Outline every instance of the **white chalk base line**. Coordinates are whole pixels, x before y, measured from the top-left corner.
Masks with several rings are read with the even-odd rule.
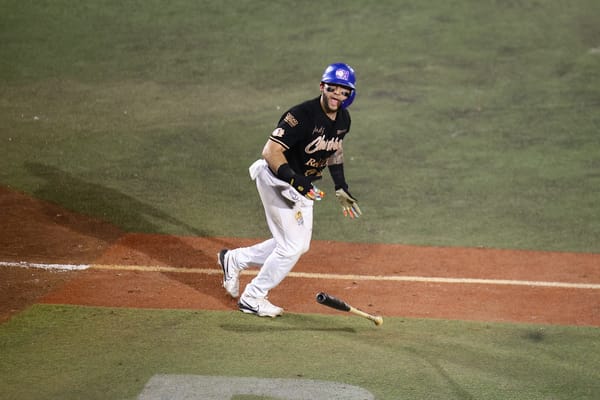
[[[339,280],[366,281],[409,282],[457,284],[502,285],[561,288],[586,289],[600,290],[600,284],[590,283],[576,283],[521,280],[491,279],[433,277],[385,275],[387,276],[374,275],[330,274],[320,273],[292,272],[287,276],[297,278],[316,279]],[[52,270],[72,271],[89,269],[123,271],[158,272],[204,274],[209,275],[222,274],[221,269],[180,268],[164,266],[115,265],[97,264],[82,264],[78,265],[66,264],[52,264],[21,262],[0,262],[0,266],[31,268],[38,268]],[[241,274],[254,276],[259,272],[256,270],[245,270]]]

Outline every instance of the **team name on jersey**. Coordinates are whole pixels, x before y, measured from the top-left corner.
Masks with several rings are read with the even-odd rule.
[[[340,138],[332,138],[328,140],[323,136],[319,136],[309,143],[305,148],[305,154],[312,154],[318,151],[337,151],[341,146],[341,142]]]
[[[304,164],[307,166],[315,168],[322,169],[327,165],[327,159],[321,160],[317,160],[313,158],[311,158]]]

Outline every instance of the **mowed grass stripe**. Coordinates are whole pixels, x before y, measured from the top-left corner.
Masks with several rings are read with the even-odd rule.
[[[583,289],[600,290],[600,284],[592,283],[553,282],[543,281],[496,279],[464,278],[430,277],[415,276],[377,275],[333,274],[322,273],[292,272],[287,277],[296,278],[338,280],[369,281],[414,282],[428,283],[459,284],[502,285],[561,288]],[[90,269],[103,270],[175,273],[181,273],[215,275],[219,275],[223,272],[219,269],[189,268],[183,268],[164,266],[150,266],[106,264],[75,265],[63,264],[49,264],[18,262],[0,262],[0,266],[9,266],[66,270],[77,270]],[[242,271],[243,275],[255,276],[259,271],[254,269]]]

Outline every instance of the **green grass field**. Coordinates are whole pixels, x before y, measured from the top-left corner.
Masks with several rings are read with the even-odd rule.
[[[331,195],[315,208],[315,239],[345,241],[546,250],[600,253],[600,2],[595,0],[493,1],[262,1],[31,1],[1,0],[0,13],[0,184],[80,213],[101,218],[131,232],[205,236],[262,237],[268,234],[256,191],[247,173],[283,110],[318,93],[319,77],[329,62],[347,61],[357,71],[358,95],[351,109],[354,127],[345,144],[347,179],[365,214],[359,222],[341,219],[328,176],[320,186]],[[344,318],[292,315],[277,321],[250,320],[237,313],[120,310],[45,306],[36,306],[0,326],[0,394],[14,399],[134,399],[154,374],[185,374],[319,379],[343,382],[364,388],[380,399],[597,399],[600,395],[599,329],[388,319],[384,330],[374,330]]]
[[[340,219],[334,201],[326,201],[316,209],[316,239],[599,252],[600,248],[600,179],[598,157],[600,150],[600,42],[600,6],[597,1],[475,2],[349,1],[324,5],[320,2],[263,1],[81,2],[29,2],[4,0],[1,5],[1,134],[0,182],[83,213],[100,216],[130,231],[251,237],[266,235],[261,207],[246,168],[255,160],[284,108],[318,94],[318,78],[327,64],[342,59],[356,68],[359,95],[351,108],[354,128],[346,143],[348,181],[367,215],[356,225]],[[140,215],[129,207],[142,202],[152,215]],[[322,189],[332,190],[328,179]]]
[[[118,399],[135,398],[154,374],[186,374],[212,376],[305,379],[341,382],[366,389],[378,399],[592,399],[600,393],[600,344],[597,328],[453,322],[449,321],[390,319],[379,330],[357,318],[291,314],[276,320],[252,319],[238,312],[162,311],[49,306],[36,306],[0,328],[2,356],[0,371],[4,379],[0,386],[6,398],[25,399]]]

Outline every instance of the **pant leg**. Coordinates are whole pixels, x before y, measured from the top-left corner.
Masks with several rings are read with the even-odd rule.
[[[275,240],[272,238],[251,246],[230,250],[227,255],[230,263],[233,263],[233,266],[239,269],[246,269],[252,267],[261,267],[265,262],[268,256],[274,251],[276,244]]]
[[[266,219],[273,238],[256,246],[252,246],[246,255],[254,254],[254,261],[259,261],[260,257],[266,255],[266,251],[274,244],[274,248],[266,257],[258,274],[247,286],[244,292],[250,296],[259,297],[264,297],[286,277],[293,268],[302,254],[309,250],[312,233],[313,221],[313,201],[298,195],[291,186],[275,178],[266,166],[256,176],[256,184],[265,212]]]

